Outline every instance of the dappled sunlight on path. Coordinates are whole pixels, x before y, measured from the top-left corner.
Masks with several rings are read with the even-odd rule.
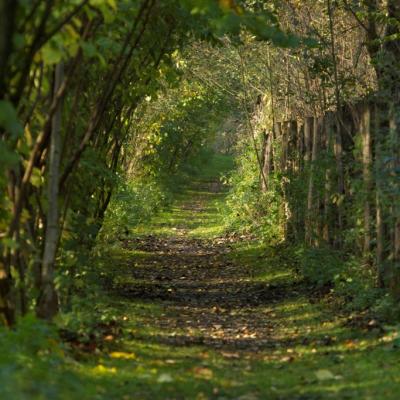
[[[135,231],[133,236],[125,239],[110,269],[109,295],[125,310],[124,336],[116,349],[123,354],[135,354],[135,361],[109,359],[108,365],[124,375],[129,365],[134,365],[137,373],[132,375],[130,384],[139,389],[138,399],[233,399],[242,400],[281,399],[372,398],[396,399],[395,388],[400,388],[400,377],[390,370],[397,362],[395,351],[387,351],[391,342],[382,332],[353,330],[345,326],[346,318],[313,299],[313,292],[298,277],[280,252],[254,241],[224,235],[218,208],[225,196],[211,183],[202,183],[184,193],[171,209],[156,218],[150,226],[142,227]]]

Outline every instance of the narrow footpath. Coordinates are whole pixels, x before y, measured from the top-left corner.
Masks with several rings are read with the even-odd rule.
[[[109,355],[95,359],[97,398],[122,399],[226,399],[249,400],[266,399],[295,400],[328,399],[397,399],[400,382],[398,350],[394,348],[390,334],[375,326],[354,326],[350,316],[334,312],[328,304],[321,302],[296,274],[290,263],[278,250],[256,242],[222,235],[218,206],[223,202],[224,194],[214,182],[201,182],[189,189],[170,210],[157,217],[151,225],[138,228],[134,235],[123,241],[121,248],[108,255],[110,268],[109,299],[120,314],[122,322],[120,337],[111,344]]]

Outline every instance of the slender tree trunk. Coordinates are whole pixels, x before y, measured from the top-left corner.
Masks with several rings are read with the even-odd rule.
[[[309,164],[311,160],[312,146],[312,137],[313,121],[313,117],[306,117],[305,121],[304,122],[304,143],[305,149],[304,156],[304,160],[306,167],[309,167]]]
[[[310,175],[309,196],[309,200],[311,200],[311,203],[309,203],[309,210],[312,217],[312,226],[311,228],[313,232],[312,243],[318,245],[321,237],[320,214],[320,194],[317,185],[318,168],[317,163],[320,158],[321,136],[321,128],[322,126],[320,117],[314,118],[313,135],[312,167],[312,172]]]
[[[272,148],[273,144],[272,139],[272,134],[265,131],[264,136],[264,141],[263,164],[263,173],[265,177],[265,183],[263,179],[261,183],[262,185],[262,190],[263,192],[267,192],[269,190],[270,176],[273,170],[273,165]]]
[[[337,217],[337,221],[335,243],[335,247],[340,248],[342,241],[342,234],[344,227],[344,220],[343,203],[345,191],[344,171],[343,160],[342,128],[341,119],[338,115],[342,110],[337,110],[335,116],[335,123],[334,152],[336,164],[337,188],[337,195],[335,201],[335,205]]]
[[[282,150],[277,148],[277,147],[281,141],[282,133],[281,123],[279,122],[275,122],[274,125],[273,133],[274,137],[273,138],[273,142],[275,146],[275,149],[273,146],[274,158],[273,156],[274,170],[277,171],[281,171],[280,164],[280,154],[276,151],[278,150]]]
[[[288,169],[288,145],[289,137],[288,139],[289,131],[289,121],[285,121],[281,123],[281,172],[286,173]]]
[[[7,326],[12,326],[15,322],[15,312],[14,303],[11,296],[11,277],[6,267],[6,266],[2,259],[0,262],[0,322]]]
[[[284,228],[284,235],[287,241],[291,239],[290,223],[292,216],[290,206],[290,197],[288,191],[288,184],[289,160],[288,156],[289,136],[289,121],[285,121],[281,123],[282,136],[281,134],[281,172],[282,170],[281,186],[284,200],[283,204],[284,208],[285,221]]]
[[[13,48],[13,39],[16,26],[16,15],[18,2],[14,0],[0,0],[0,100],[4,100],[7,96],[7,73],[9,65],[9,61]],[[0,323],[11,327],[15,322],[15,305],[12,296],[12,280],[10,272],[9,259],[9,251],[0,247]],[[4,137],[4,130],[0,129],[0,138]]]
[[[382,193],[384,184],[382,174],[383,172],[382,167],[382,137],[380,111],[380,107],[375,106],[374,119],[375,145],[375,164],[374,168],[375,172],[375,187],[376,185],[375,199],[376,217],[375,215],[376,233],[376,256],[377,278],[378,287],[384,288],[385,284],[385,226],[384,221],[383,200]]]
[[[319,120],[316,116],[314,119],[313,117],[312,136],[312,144],[311,159],[309,171],[308,185],[307,198],[307,227],[306,238],[307,244],[312,245],[316,237],[315,233],[318,229],[317,225],[318,223],[316,216],[318,211],[318,205],[316,200],[315,185],[316,164],[319,152]]]
[[[392,270],[390,282],[389,286],[392,294],[397,300],[400,300],[400,203],[399,195],[400,191],[399,177],[400,165],[400,134],[399,130],[400,122],[400,107],[393,105],[390,110],[390,116],[389,125],[391,140],[391,144],[392,158],[390,175],[392,180],[392,186],[394,193],[392,194],[391,209],[391,213],[392,219],[391,223],[392,239],[391,248]]]
[[[51,142],[50,144],[48,190],[48,205],[47,220],[41,276],[41,289],[36,310],[39,317],[50,320],[58,313],[58,298],[54,283],[54,276],[55,262],[59,233],[59,211],[58,206],[59,176],[61,149],[62,104],[59,104],[58,108],[52,120]],[[56,66],[55,71],[54,94],[58,92],[64,78],[63,63],[61,62]]]
[[[369,103],[363,103],[361,107],[360,132],[362,140],[362,159],[363,181],[363,200],[364,204],[363,217],[363,248],[362,250],[364,259],[367,261],[370,259],[372,235],[372,217],[371,196],[373,188],[372,169],[372,148],[371,125],[371,115]]]
[[[296,176],[300,183],[304,179],[305,163],[305,132],[305,124],[298,122],[297,125],[297,159]],[[300,242],[304,242],[305,238],[305,214],[304,205],[302,201],[297,201],[296,207],[297,209],[297,218],[296,222],[297,226],[297,235],[296,239]],[[297,190],[301,191],[299,186]]]
[[[331,243],[333,226],[332,207],[331,207],[332,185],[332,169],[331,156],[333,152],[333,112],[327,112],[324,117],[323,123],[323,127],[325,143],[325,159],[328,164],[325,171],[324,203],[324,211],[323,234],[324,241],[327,243]]]
[[[15,20],[18,3],[16,0],[0,0],[0,99],[4,98],[7,90],[6,85],[6,81],[8,66],[9,58],[12,52],[13,44],[13,37],[15,29]]]
[[[294,201],[296,195],[293,191],[293,182],[297,173],[297,166],[298,156],[297,151],[298,141],[297,137],[298,131],[298,124],[296,120],[287,121],[287,135],[286,168],[287,180],[285,189],[287,196],[288,213],[287,226],[287,232],[290,239],[297,241],[299,237],[299,228],[298,230],[299,222],[300,208],[298,203]]]
[[[391,218],[390,222],[392,234],[392,239],[390,255],[392,260],[390,287],[392,295],[398,300],[400,300],[400,200],[400,186],[399,182],[400,178],[400,83],[400,4],[398,0],[388,0],[387,4],[388,14],[390,20],[387,32],[387,36],[392,39],[384,43],[386,53],[390,54],[390,63],[388,67],[390,91],[389,124],[389,128],[391,140],[391,154],[392,160],[390,174],[390,179],[392,183],[392,195]]]
[[[312,139],[313,138],[312,131],[313,127],[313,123],[314,117],[306,117],[304,121],[304,161],[305,179],[309,179],[311,171]],[[310,230],[308,206],[308,198],[306,195],[305,199],[305,203],[303,205],[303,209],[305,210],[304,215],[304,227],[305,227],[304,231],[305,239],[306,243],[308,243],[310,238],[311,233]],[[307,188],[307,196],[308,194],[308,186]]]
[[[304,163],[305,146],[304,139],[304,123],[299,123],[298,121],[297,126],[297,131],[296,135],[297,141],[296,147],[297,145],[297,153],[296,170],[299,174],[303,171]]]

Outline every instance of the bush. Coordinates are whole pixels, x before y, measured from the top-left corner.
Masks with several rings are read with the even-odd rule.
[[[343,263],[338,253],[333,250],[326,247],[317,247],[313,248],[303,247],[298,247],[295,252],[298,263],[299,272],[308,282],[318,287],[321,287],[333,284],[336,275],[340,274]]]
[[[63,380],[64,353],[54,327],[42,321],[37,320],[34,316],[28,315],[20,320],[16,329],[12,330],[0,329],[0,390],[2,399],[10,399],[56,398],[58,390],[54,384],[57,379]]]
[[[225,215],[225,223],[228,230],[239,232],[251,232],[264,241],[273,242],[280,242],[283,238],[283,210],[281,206],[281,196],[279,186],[279,178],[274,176],[270,176],[270,190],[264,194],[260,188],[260,174],[258,165],[253,151],[249,150],[236,159],[237,168],[233,172],[228,178],[227,182],[231,188],[227,197]]]
[[[107,210],[104,222],[99,237],[99,241],[111,241],[128,233],[130,229],[145,221],[147,221],[170,202],[171,194],[166,188],[155,180],[147,182],[139,181],[135,181],[122,184],[113,196],[110,204]]]

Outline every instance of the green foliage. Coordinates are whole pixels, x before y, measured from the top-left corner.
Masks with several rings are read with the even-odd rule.
[[[349,312],[361,312],[367,310],[378,319],[389,321],[397,321],[400,316],[400,312],[398,304],[392,296],[383,289],[377,288],[375,284],[375,271],[369,266],[364,264],[355,256],[349,257],[345,257],[342,252],[336,251],[328,247],[312,247],[299,246],[286,250],[293,255],[292,261],[297,273],[309,283],[319,290],[323,290],[324,294],[328,293],[330,299],[336,305]]]
[[[298,261],[298,267],[301,274],[307,281],[318,287],[322,287],[328,285],[332,285],[335,278],[340,272],[343,265],[343,261],[340,256],[340,254],[327,247],[314,247],[312,248],[300,247],[296,250],[296,254]]]
[[[265,40],[279,47],[283,47],[288,48],[293,47],[297,47],[301,44],[301,39],[295,35],[284,31],[280,26],[273,5],[265,5],[262,10],[257,11],[249,4],[243,3],[239,5],[234,1],[218,0],[220,1],[210,0],[183,0],[182,3],[193,15],[199,15],[207,21],[210,30],[213,35],[220,37],[226,34],[239,39],[240,33],[244,30],[250,32],[260,40]],[[312,46],[316,43],[306,38],[308,45]]]
[[[252,147],[246,144],[242,150],[242,154],[236,158],[236,167],[227,180],[230,189],[226,202],[227,206],[225,214],[225,218],[228,230],[243,232],[251,232],[257,235],[261,240],[269,242],[280,242],[283,238],[283,220],[284,216],[280,205],[282,200],[280,186],[280,176],[270,175],[270,186],[268,191],[264,193],[260,190],[261,181],[260,172],[257,160]]]
[[[263,215],[265,210],[263,207],[265,203],[261,203],[259,184],[258,166],[252,154],[243,154],[242,157],[236,160],[237,166],[227,180],[228,185],[231,187],[227,200],[228,214],[226,217],[228,225],[230,229],[243,231],[248,230],[255,224],[260,222],[259,217]]]
[[[153,180],[125,182],[120,185],[114,194],[111,202],[106,213],[105,219],[99,237],[99,241],[108,241],[123,237],[128,235],[131,229],[141,223],[146,223],[155,215],[170,203],[171,196],[167,187],[163,186],[154,179]]]
[[[19,321],[18,327],[14,330],[6,330],[0,327],[0,391],[2,398],[11,400],[49,398],[59,397],[57,395],[63,380],[61,373],[64,366],[64,351],[54,328],[43,321],[39,321],[30,314]],[[70,380],[69,384],[73,385],[70,375],[64,378]]]
[[[0,100],[0,130],[3,130],[10,134],[14,140],[22,134],[23,130],[22,126],[20,122],[15,109],[12,104],[8,101],[4,100]]]

